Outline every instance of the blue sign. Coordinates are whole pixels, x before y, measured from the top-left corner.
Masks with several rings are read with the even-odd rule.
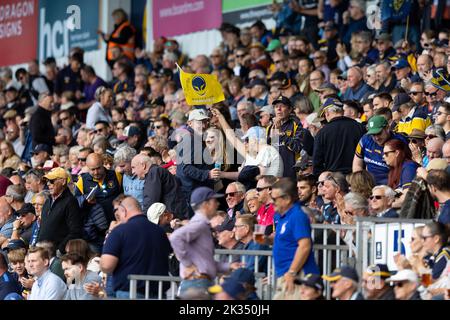
[[[97,50],[99,46],[99,37],[97,33],[99,22],[99,0],[60,0],[56,1],[42,0],[39,3],[39,35],[38,56],[40,61],[51,56],[57,58],[68,56],[71,48],[75,47],[79,47],[87,51]]]
[[[398,246],[399,242],[399,230],[395,230],[394,233],[394,240],[393,244],[394,248],[393,250],[394,252],[398,252],[399,250]],[[404,244],[402,240],[400,240],[401,242],[400,254],[405,255],[406,251]],[[401,239],[403,239],[405,235],[403,234],[405,233],[404,230],[402,230],[401,235]]]

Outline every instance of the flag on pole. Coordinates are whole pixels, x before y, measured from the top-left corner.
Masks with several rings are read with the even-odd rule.
[[[215,75],[207,74],[192,74],[184,72],[178,64],[177,65],[180,75],[180,80],[184,94],[188,105],[199,105],[212,104],[220,102],[225,100],[224,94],[220,83]]]

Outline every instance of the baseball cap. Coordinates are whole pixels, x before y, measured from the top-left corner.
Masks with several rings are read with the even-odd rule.
[[[380,133],[388,124],[386,118],[380,115],[375,115],[370,118],[367,125],[368,130],[367,134],[371,135],[375,135]]]
[[[300,157],[293,167],[294,168],[298,168],[301,170],[306,170],[307,168],[312,166],[313,161],[312,157],[305,153]]]
[[[194,190],[191,195],[191,199],[190,200],[191,206],[195,206],[214,198],[220,198],[224,196],[225,195],[216,193],[211,189],[207,187],[199,187]]]
[[[252,271],[246,268],[240,268],[233,271],[228,278],[229,279],[236,281],[242,284],[247,284],[254,285],[256,281],[254,274]]]
[[[400,58],[393,64],[392,68],[396,70],[402,69],[403,68],[410,67],[410,66],[407,60],[403,58]]]
[[[128,138],[133,136],[140,135],[141,133],[141,129],[136,126],[130,125],[126,127],[125,128],[123,132],[123,137],[124,137]]]
[[[162,203],[157,203],[159,202],[155,203],[154,203],[148,208],[147,213],[147,217],[149,221],[157,225],[158,225],[160,216],[166,211],[166,206]]]
[[[403,269],[405,270],[401,270],[394,275],[387,279],[387,281],[392,282],[408,281],[417,283],[418,282],[418,278],[417,274],[413,271],[409,269]]]
[[[189,114],[188,122],[189,121],[196,120],[200,121],[211,118],[209,117],[204,109],[193,109]]]
[[[271,82],[276,81],[280,81],[281,83],[281,87],[279,88],[283,90],[289,88],[291,85],[291,81],[287,74],[283,72],[279,71],[276,71],[272,76],[269,81]]]
[[[448,164],[446,160],[441,158],[435,158],[431,160],[430,160],[426,168],[427,171],[434,170],[445,170],[448,166]]]
[[[265,129],[262,127],[256,126],[252,126],[254,127],[249,128],[246,134],[243,136],[242,137],[243,141],[245,139],[255,138],[253,139],[266,139],[267,137]]]
[[[320,275],[316,274],[310,274],[312,273],[308,274],[303,278],[298,278],[294,280],[295,285],[296,284],[303,285],[316,289],[316,290],[323,291],[324,287],[323,280],[322,280]]]
[[[398,93],[400,94],[396,95],[393,101],[393,105],[392,110],[394,112],[398,111],[399,107],[404,104],[410,102],[411,100],[410,96],[406,93]]]
[[[344,106],[342,103],[342,102],[335,98],[327,98],[322,105],[322,106],[319,110],[318,115],[319,117],[323,117],[325,110],[333,106],[341,108],[345,107]]]
[[[271,105],[267,105],[263,107],[258,111],[256,112],[257,114],[260,113],[264,112],[270,114],[268,115],[274,116],[274,110],[272,106]]]
[[[373,264],[375,265],[371,265],[367,268],[365,273],[372,276],[377,276],[383,279],[389,278],[391,275],[391,273],[387,265],[385,264]]]
[[[16,110],[8,110],[3,116],[4,119],[9,119],[14,118],[17,114]]]
[[[356,282],[359,282],[359,277],[355,268],[348,266],[343,266],[340,268],[338,268],[333,271],[330,275],[323,275],[322,278],[327,281],[333,282],[338,280],[342,278],[347,278],[352,280]]]
[[[270,41],[266,50],[266,51],[270,52],[274,51],[282,46],[282,45],[279,39],[274,39]]]
[[[46,144],[39,144],[37,145],[36,145],[32,152],[33,154],[37,154],[37,153],[45,151],[46,152],[49,154],[53,153],[52,152],[51,147]]]
[[[18,249],[25,248],[27,247],[23,240],[19,239],[13,239],[15,240],[10,240],[7,246],[4,250],[7,252]]]
[[[67,179],[68,177],[66,170],[60,167],[52,169],[49,173],[47,173],[44,177],[44,178],[49,180],[62,179]]]
[[[16,215],[19,216],[21,216],[26,215],[30,213],[34,215],[36,214],[33,205],[30,203],[25,203],[22,207],[22,208],[16,211]]]
[[[279,97],[272,102],[272,106],[274,106],[280,103],[286,105],[284,106],[289,106],[287,107],[292,108],[292,104],[290,100],[290,99],[286,98],[288,97],[282,96],[280,95]]]
[[[226,279],[220,286],[218,285],[213,286],[208,289],[208,291],[212,294],[216,294],[221,292],[225,292],[234,299],[237,300],[242,300],[243,297],[245,293],[245,289],[242,284],[237,281],[233,279]]]

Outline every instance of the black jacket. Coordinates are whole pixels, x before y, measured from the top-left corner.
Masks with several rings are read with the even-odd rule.
[[[143,193],[144,193],[143,206],[143,212],[147,212],[148,208],[153,204],[157,202],[165,204],[168,211],[174,214],[178,218],[183,219],[187,217],[188,213],[187,206],[186,207],[187,202],[181,190],[181,188],[176,176],[172,175],[168,170],[153,164],[150,168],[145,178]]]
[[[55,145],[55,131],[53,125],[51,121],[51,112],[39,106],[35,112],[31,117],[29,127],[32,138],[32,142],[33,148],[38,144],[46,144],[50,146]]]
[[[68,241],[72,239],[77,239],[82,237],[82,226],[83,217],[80,211],[77,201],[68,188],[65,189],[61,195],[53,203],[53,199],[48,199],[44,204],[42,211],[41,225],[38,241],[48,240],[55,244],[55,248],[60,250],[61,254],[65,252],[65,246]]]
[[[346,117],[338,117],[333,119],[322,128],[318,133],[314,142],[314,152],[313,159],[314,173],[317,177],[324,171],[341,172],[345,174],[352,172],[352,163],[356,147],[360,139],[364,134],[364,130],[363,126],[353,119]]]

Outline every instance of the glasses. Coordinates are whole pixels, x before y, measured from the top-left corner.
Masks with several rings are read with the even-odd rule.
[[[88,158],[78,158],[78,161],[82,162],[86,162],[86,159]]]
[[[257,186],[256,190],[259,192],[263,191],[263,190],[267,189],[271,190],[271,187],[269,186],[265,186],[267,187],[260,187],[258,188]]]
[[[53,185],[54,184],[56,180],[48,180],[45,182],[49,185]]]
[[[353,217],[354,213],[354,212],[347,210],[345,210],[345,213],[349,215],[352,215]]]
[[[321,181],[316,182],[316,185],[319,187],[324,185],[325,180]]]
[[[412,139],[409,139],[409,143],[410,142],[413,144],[418,144],[419,140],[418,142],[418,139],[414,138],[410,138]]]
[[[416,95],[421,94],[424,92],[422,91],[411,91],[409,94],[416,96]]]
[[[376,200],[380,200],[386,196],[376,195],[372,195],[368,198],[371,200],[376,199]]]
[[[425,96],[435,97],[437,95],[437,91],[435,92],[430,93],[432,92],[425,92],[427,91],[424,92]]]
[[[432,139],[437,137],[438,136],[432,135],[426,135],[426,139]]]
[[[243,55],[236,55],[236,58],[241,58],[245,57],[245,54],[241,54]]]
[[[154,126],[155,129],[159,129],[163,127],[161,126]]]
[[[69,120],[69,117],[64,117],[66,118],[60,118],[60,121],[64,121]]]
[[[402,281],[400,281],[398,282],[391,283],[391,286],[394,286],[399,288],[404,287],[402,286],[406,283]]]
[[[226,197],[229,197],[227,196],[232,197],[238,196],[237,195],[241,192],[229,192],[231,193],[226,193]]]
[[[274,61],[274,64],[279,64],[284,62],[284,60],[277,60],[279,61]]]
[[[448,113],[440,111],[437,111],[436,114],[438,116],[443,115],[441,114],[446,114],[447,116]]]

